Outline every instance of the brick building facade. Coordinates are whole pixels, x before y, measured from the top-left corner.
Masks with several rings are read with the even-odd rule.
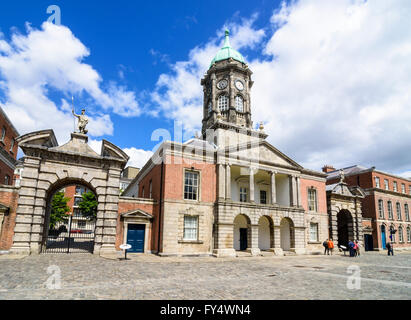
[[[348,185],[361,187],[365,191],[365,196],[362,200],[362,214],[364,218],[370,219],[371,225],[366,226],[369,230],[372,229],[371,235],[365,236],[365,243],[370,249],[379,250],[385,249],[385,246],[388,241],[392,242],[396,248],[411,248],[411,222],[410,217],[411,195],[411,179],[408,179],[377,170],[375,167],[369,168],[357,165],[342,169],[345,176],[345,181]],[[328,171],[327,184],[332,184],[340,179],[340,170],[324,169]],[[391,234],[390,229],[398,230],[392,236],[392,241],[390,238]]]
[[[16,166],[16,161],[18,149],[18,145],[15,140],[19,135],[18,131],[15,128],[1,107],[0,108],[0,184],[9,185],[13,184],[14,171]]]

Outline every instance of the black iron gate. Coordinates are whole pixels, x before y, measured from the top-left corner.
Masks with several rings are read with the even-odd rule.
[[[58,222],[54,228],[48,231],[42,251],[44,253],[93,253],[96,223],[95,219],[77,218],[71,218],[62,222]]]

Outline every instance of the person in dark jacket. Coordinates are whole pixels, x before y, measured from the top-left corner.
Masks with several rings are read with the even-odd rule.
[[[394,255],[393,246],[389,241],[386,245],[386,247],[388,251],[388,257],[390,254],[390,252],[392,256]]]
[[[351,239],[348,244],[350,255],[350,257],[354,257],[355,255],[354,245],[355,245]]]
[[[328,239],[326,239],[323,243],[324,249],[325,247],[324,255],[329,254]]]

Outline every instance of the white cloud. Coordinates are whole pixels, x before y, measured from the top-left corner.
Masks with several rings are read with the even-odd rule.
[[[275,30],[264,51],[271,58],[250,62],[255,82],[252,95],[254,120],[265,120],[271,142],[306,166],[318,169],[328,162],[338,167],[354,164],[374,165],[385,170],[407,170],[411,162],[410,143],[411,127],[411,113],[409,93],[411,89],[411,42],[411,21],[409,17],[411,6],[410,1],[363,1],[355,0],[333,1],[307,0],[290,4],[274,14],[272,23],[281,22],[281,26]]]
[[[375,166],[381,170],[397,172],[409,171],[411,160],[411,106],[410,102],[411,82],[411,19],[411,2],[407,0],[390,1],[384,0],[367,1],[358,0],[325,1],[319,0],[285,2],[273,14],[265,34],[269,38],[266,43],[260,44],[264,36],[264,30],[253,30],[253,19],[245,20],[234,28],[232,41],[233,47],[241,52],[242,47],[250,47],[259,58],[252,60],[247,59],[253,72],[252,109],[254,123],[264,120],[266,132],[270,134],[268,140],[281,150],[306,167],[319,170],[323,164],[331,164],[337,167],[359,164]],[[171,73],[160,76],[153,99],[169,118],[183,121],[185,127],[198,129],[201,125],[203,94],[199,82],[219,48],[217,38],[213,38],[207,44],[191,49],[188,61],[174,63]]]
[[[147,162],[151,157],[153,154],[153,152],[132,147],[133,148],[126,148],[122,150],[130,157],[130,159],[127,165],[128,166],[136,167],[141,169]]]
[[[205,45],[196,47],[189,52],[189,61],[184,61],[176,62],[172,67],[172,73],[160,75],[156,88],[152,95],[152,99],[156,107],[161,110],[166,117],[178,120],[182,122],[185,129],[189,131],[193,131],[201,127],[203,100],[203,95],[200,81],[204,74],[208,69],[213,58],[217,52],[222,46],[223,36],[225,27],[218,31],[218,36],[214,37]],[[253,28],[253,23],[257,17],[255,14],[252,18],[243,20],[241,24],[230,23],[226,25],[232,32],[231,43],[236,49],[249,48],[253,48],[261,41],[264,36],[264,30],[260,29],[258,30]]]
[[[93,67],[82,62],[91,52],[77,39],[67,27],[59,26],[45,22],[39,30],[27,26],[27,35],[13,33],[10,41],[0,39],[0,75],[4,109],[17,128],[21,133],[48,128],[55,129],[58,140],[66,140],[73,127],[73,119],[71,115],[71,104],[62,99],[59,106],[50,97],[50,91],[56,91],[63,96],[69,98],[73,94],[85,99],[90,104],[86,108],[91,119],[89,129],[90,135],[97,136],[113,133],[113,127],[110,117],[104,114],[108,112],[113,112],[123,116],[136,116],[140,114],[140,109],[136,100],[135,93],[113,82],[103,85],[102,78]]]

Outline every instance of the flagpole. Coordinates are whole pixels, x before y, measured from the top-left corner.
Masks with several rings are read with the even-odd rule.
[[[74,96],[72,96],[72,107],[73,113],[75,113],[74,106]],[[72,132],[75,132],[75,117],[73,114],[73,127],[74,131]]]

